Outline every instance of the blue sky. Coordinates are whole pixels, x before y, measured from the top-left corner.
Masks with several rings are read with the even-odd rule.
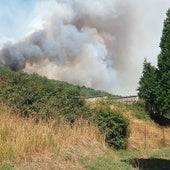
[[[33,13],[32,11],[34,10],[36,0],[0,0],[0,39],[6,39],[4,38],[13,39],[18,39],[23,37],[27,30],[26,29],[29,24],[29,23],[31,20]]]

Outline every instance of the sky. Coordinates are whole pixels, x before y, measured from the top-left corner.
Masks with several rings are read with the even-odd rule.
[[[79,55],[82,51],[92,57],[84,59],[82,53],[80,57],[75,57],[75,61],[80,63],[75,66],[70,66],[70,59],[66,57],[67,68],[62,62],[66,59],[58,61],[63,55],[63,54],[53,63],[54,56],[50,56],[50,64],[39,62],[42,66],[36,70],[37,66],[36,64],[28,64],[24,70],[29,73],[36,72],[47,77],[67,81],[74,84],[86,85],[86,86],[104,90],[121,95],[125,95],[136,94],[137,84],[142,72],[142,63],[146,57],[153,65],[157,65],[157,56],[160,51],[159,45],[163,26],[163,22],[166,17],[166,12],[170,5],[170,0],[99,0],[55,0],[0,0],[0,50],[9,42],[16,43],[17,49],[20,44],[17,43],[22,41],[21,47],[31,43],[33,38],[30,35],[37,32],[41,29],[48,34],[48,43],[45,44],[52,49],[52,45],[49,41],[50,31],[55,35],[54,30],[59,26],[67,32],[61,33],[60,38],[53,39],[58,48],[61,46],[55,42],[60,42],[64,44],[63,47],[68,49],[64,54],[67,52],[72,44],[63,40],[69,37],[76,43],[81,44],[80,39],[83,41]],[[67,31],[71,31],[78,39],[72,37]],[[84,47],[87,43],[91,44],[90,50]],[[89,68],[84,67],[84,63],[89,63]],[[69,74],[76,74],[76,77],[70,76]],[[62,70],[67,74],[60,74]],[[49,73],[49,69],[53,71],[53,73]],[[3,56],[0,56],[0,60],[3,59]],[[83,21],[86,16],[87,21]],[[114,28],[112,32],[110,26]],[[105,76],[105,78],[100,78],[100,76]],[[121,24],[118,19],[119,19],[123,22]],[[111,23],[110,21],[114,21],[116,23]],[[105,26],[106,24],[110,25],[109,27]],[[38,33],[33,35],[37,37]],[[78,32],[80,28],[83,29],[79,32]],[[77,54],[74,50],[72,53]],[[64,25],[60,23],[64,21]],[[68,37],[64,36],[68,33]],[[93,38],[89,38],[90,34]],[[110,49],[112,45],[114,49]],[[28,57],[24,60],[28,61]],[[54,69],[50,69],[52,65]],[[82,20],[82,24],[79,20]],[[115,56],[109,56],[110,54]]]
[[[0,46],[7,40],[18,41],[16,40],[20,39],[25,36],[26,33],[27,35],[29,25],[31,22],[34,16],[34,12],[35,4],[36,4],[35,0],[0,0]]]

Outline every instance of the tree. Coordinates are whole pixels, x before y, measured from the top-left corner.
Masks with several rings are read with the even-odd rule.
[[[155,110],[155,106],[156,94],[157,83],[156,79],[157,79],[156,73],[156,69],[155,67],[150,64],[152,63],[147,62],[147,61],[145,58],[143,65],[143,74],[141,78],[140,77],[138,92],[138,96],[146,101],[146,110],[150,112]]]
[[[158,115],[164,116],[166,115],[170,115],[170,8],[167,12],[167,17],[164,22],[164,24],[160,45],[161,51],[159,55],[158,56],[158,67],[157,69],[145,60],[143,66],[143,74],[139,82],[138,94],[140,98],[144,99],[149,107],[147,110]]]
[[[157,96],[157,100],[156,102],[160,112],[162,115],[166,115],[169,114],[170,116],[170,8],[167,12],[167,17],[164,22],[164,25],[161,40],[160,45],[161,51],[158,57],[158,75],[157,73],[158,79],[158,85]]]

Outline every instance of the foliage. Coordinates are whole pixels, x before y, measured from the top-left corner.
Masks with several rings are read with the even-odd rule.
[[[106,141],[110,147],[118,149],[124,149],[127,147],[128,133],[128,128],[129,122],[120,112],[111,110],[109,106],[105,103],[104,102],[102,103],[101,101],[100,105],[95,108],[95,113],[96,113],[95,117],[95,121],[101,131],[102,132],[106,134]]]
[[[87,94],[88,90],[81,91],[79,86],[71,85],[67,83],[48,79],[46,77],[42,77],[36,74],[29,75],[29,74],[22,72],[14,72],[4,67],[0,67],[0,98],[7,102],[11,106],[18,109],[22,114],[24,116],[29,117],[31,116],[37,118],[38,121],[40,117],[41,118],[47,120],[51,118],[59,119],[62,115],[72,124],[76,119],[80,117],[90,119],[92,110],[85,104],[84,96],[82,94]],[[116,112],[111,111],[102,104],[95,111],[95,119],[97,124],[99,128],[102,132],[106,133],[106,141],[111,147],[120,148],[125,148],[127,144],[127,129],[128,123],[122,115]],[[93,94],[94,90],[90,90],[89,94]],[[98,93],[99,91],[95,92]],[[82,88],[85,89],[85,87]]]
[[[164,26],[163,30],[160,44],[161,52],[159,56],[158,57],[158,82],[157,101],[157,106],[158,106],[161,113],[164,114],[170,114],[170,8],[167,13],[167,17],[164,22]]]
[[[138,95],[141,99],[145,99],[146,103],[146,108],[148,111],[152,111],[154,109],[154,105],[156,98],[156,91],[157,83],[156,78],[157,80],[156,73],[156,69],[155,67],[150,64],[152,63],[147,62],[145,58],[145,60],[143,64],[143,74],[139,82]]]
[[[145,100],[141,99],[140,99],[135,103],[133,103],[143,109],[145,108],[145,104],[146,104]]]
[[[161,51],[158,57],[158,67],[157,69],[145,60],[144,62],[143,69],[143,75],[140,80],[139,83],[138,94],[140,98],[145,99],[147,105],[147,109],[150,113],[154,113],[157,115],[166,116],[170,115],[170,8],[167,13],[167,17],[164,22],[164,26],[161,39],[160,45]]]
[[[145,105],[144,107],[145,103],[144,102],[140,100],[140,101],[131,105],[127,104],[126,107],[128,110],[132,111],[132,112],[137,119],[144,120],[146,122],[150,122],[151,120],[149,116],[148,112],[145,111]]]
[[[63,83],[58,81],[50,80],[44,77],[42,77],[36,74],[29,75],[23,72],[13,72],[6,68],[0,67],[0,97],[6,101],[8,101],[9,105],[15,107],[25,116],[31,116],[40,117],[44,119],[53,118],[59,115],[63,115],[66,119],[72,123],[77,118],[82,116],[88,116],[89,110],[85,104],[85,100],[81,97],[80,92],[76,86],[70,86],[66,83]]]
[[[101,90],[95,90],[91,88],[88,88],[84,86],[80,87],[82,86],[78,86],[79,90],[80,90],[80,94],[83,96],[87,97],[100,96],[106,96],[113,97],[113,95]]]

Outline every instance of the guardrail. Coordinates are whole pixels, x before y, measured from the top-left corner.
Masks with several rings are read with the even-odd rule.
[[[134,95],[130,96],[116,96],[112,97],[104,96],[90,96],[87,98],[86,99],[86,100],[91,102],[96,101],[101,99],[108,100],[106,99],[115,100],[113,101],[124,103],[131,104],[138,101],[138,96],[137,95]]]

